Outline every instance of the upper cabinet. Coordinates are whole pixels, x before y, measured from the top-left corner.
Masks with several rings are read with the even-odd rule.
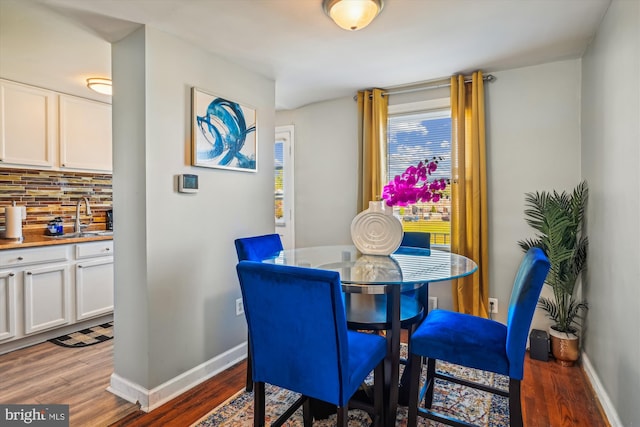
[[[111,105],[87,99],[71,96],[8,81],[0,80],[0,166],[97,172],[112,172],[112,154]]]
[[[54,149],[57,145],[56,105],[57,95],[53,92],[41,89],[0,80],[0,165],[25,166],[32,166],[42,168],[51,168],[55,167]]]
[[[112,171],[112,128],[111,105],[90,100],[66,95],[59,95],[59,119],[60,127],[59,140],[60,166],[64,169],[103,171]]]

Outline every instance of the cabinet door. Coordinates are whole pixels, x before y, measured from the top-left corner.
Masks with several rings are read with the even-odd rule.
[[[52,168],[55,163],[53,148],[56,144],[56,94],[50,91],[0,80],[0,165],[13,166],[27,166]]]
[[[0,271],[0,341],[14,337],[16,333],[16,318],[15,273],[12,271]]]
[[[78,321],[112,312],[114,303],[114,280],[113,257],[108,257],[110,258],[94,261],[81,262],[76,265],[76,309]]]
[[[69,311],[69,267],[65,264],[28,269],[24,271],[25,334],[30,334],[69,323],[70,319]]]
[[[110,172],[112,168],[112,126],[111,105],[66,95],[59,95],[60,147],[60,166],[64,169],[73,169]]]

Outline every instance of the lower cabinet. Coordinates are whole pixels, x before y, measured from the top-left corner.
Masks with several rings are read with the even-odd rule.
[[[18,348],[21,342],[29,345],[55,337],[56,329],[62,328],[69,329],[76,323],[87,323],[92,319],[107,316],[113,312],[114,298],[113,240],[100,241],[0,251],[0,354],[13,348]]]
[[[16,276],[15,271],[9,270],[4,271],[0,270],[0,341],[15,337],[16,333]]]
[[[31,268],[24,271],[24,303],[25,321],[24,326],[26,335],[68,324],[70,322],[69,267],[65,263],[51,266]]]
[[[82,320],[112,312],[114,299],[114,279],[113,258],[92,261],[87,261],[76,264],[75,278],[76,290],[76,320]]]

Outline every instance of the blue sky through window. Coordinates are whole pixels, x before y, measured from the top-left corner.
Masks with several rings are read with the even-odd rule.
[[[392,116],[388,120],[388,163],[389,167],[388,174],[389,179],[404,172],[408,166],[417,164],[421,160],[430,159],[436,155],[444,158],[439,162],[438,168],[432,176],[436,178],[451,178],[451,120],[449,116],[449,110],[445,112],[430,112]]]

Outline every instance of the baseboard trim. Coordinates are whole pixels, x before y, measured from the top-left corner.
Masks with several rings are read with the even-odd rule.
[[[110,385],[106,390],[132,403],[139,404],[141,411],[150,412],[165,403],[241,361],[247,357],[247,343],[245,342],[229,350],[150,390],[128,380],[115,373],[111,374]]]
[[[615,408],[597,374],[586,353],[583,351],[581,356],[582,366],[602,407],[609,422],[612,427],[624,427],[619,417]]]

